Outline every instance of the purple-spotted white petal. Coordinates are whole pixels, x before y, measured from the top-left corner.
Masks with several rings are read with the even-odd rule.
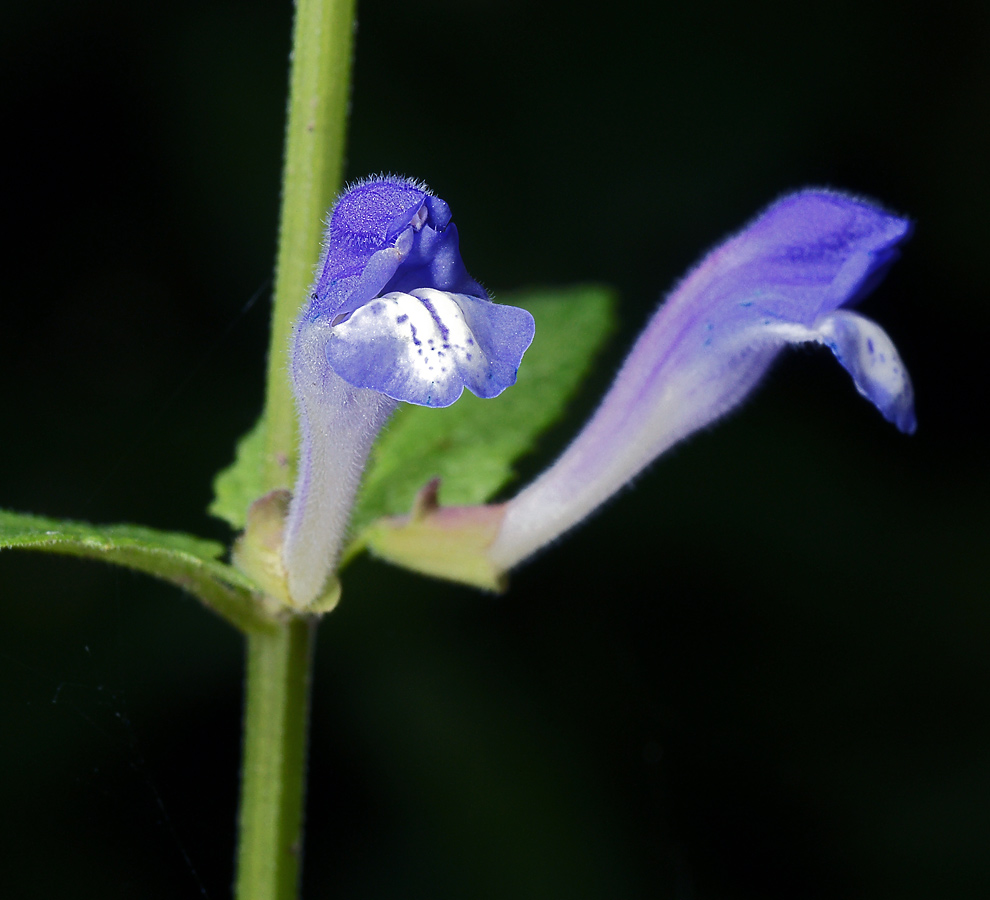
[[[817,342],[828,346],[853,377],[858,390],[905,433],[916,429],[910,379],[889,337],[877,324],[846,307],[858,301],[875,285],[898,254],[898,245],[910,234],[910,223],[864,200],[831,191],[807,190],[781,198],[741,231],[710,252],[678,286],[646,326],[598,410],[558,461],[501,508],[502,522],[488,554],[495,569],[504,572],[579,522],[670,446],[724,414],[742,401],[763,377],[782,348],[792,343]]]
[[[431,407],[445,407],[457,400],[465,387],[481,398],[495,397],[515,381],[521,357],[533,339],[533,319],[526,311],[463,294],[420,288],[407,293],[393,291],[368,303],[333,328],[325,350],[330,367],[350,385],[373,388],[389,397]]]

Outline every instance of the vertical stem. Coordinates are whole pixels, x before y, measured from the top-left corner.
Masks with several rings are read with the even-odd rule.
[[[248,637],[248,662],[236,894],[237,900],[294,900],[298,895],[302,856],[303,818],[310,675],[316,621],[296,617],[274,634],[251,633]]]
[[[297,436],[294,405],[289,381],[287,355],[293,323],[306,296],[319,255],[323,219],[342,178],[354,20],[355,0],[296,0],[280,222],[265,411],[264,489],[290,487],[294,479]],[[296,900],[301,866],[309,688],[316,620],[294,617],[273,634],[250,633],[247,638],[247,670],[236,892],[237,900]]]
[[[294,28],[279,236],[265,411],[265,448],[264,477],[266,490],[293,486],[297,438],[294,406],[288,376],[288,351],[293,323],[305,300],[320,250],[324,218],[342,179],[354,22],[355,0],[297,0]]]

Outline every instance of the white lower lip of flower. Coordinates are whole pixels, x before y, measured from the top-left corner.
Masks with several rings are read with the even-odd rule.
[[[913,407],[913,390],[907,371],[891,338],[877,323],[851,310],[839,309],[824,317],[811,329],[791,324],[783,324],[775,327],[775,331],[789,342],[815,342],[828,346],[852,376],[858,392],[875,404],[886,417],[904,431],[910,433],[915,430]]]
[[[329,351],[332,364],[350,383],[363,384],[383,390],[391,396],[428,406],[446,406],[456,400],[465,384],[473,389],[490,381],[491,360],[479,344],[469,321],[471,305],[481,302],[477,298],[431,289],[418,289],[409,293],[393,292],[374,299],[334,326]],[[387,382],[382,372],[387,369]]]

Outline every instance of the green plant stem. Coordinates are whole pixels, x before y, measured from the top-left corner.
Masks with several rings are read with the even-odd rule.
[[[323,220],[342,177],[354,19],[354,0],[297,0],[294,28],[280,223],[264,420],[265,450],[262,465],[265,490],[293,486],[297,437],[295,413],[288,373],[288,350],[293,323],[306,298],[320,250]],[[237,900],[296,900],[301,867],[309,688],[316,620],[296,618],[278,626],[275,633],[250,633],[247,638],[247,669],[236,889]]]
[[[279,237],[266,392],[264,478],[265,490],[293,487],[296,458],[296,415],[288,375],[288,351],[293,324],[306,298],[320,250],[324,218],[342,179],[352,49],[355,0],[298,0],[294,28]]]
[[[302,857],[304,792],[311,664],[316,620],[297,618],[282,626],[275,635],[256,633],[248,637],[248,661],[236,896],[238,900],[293,900],[297,897]]]

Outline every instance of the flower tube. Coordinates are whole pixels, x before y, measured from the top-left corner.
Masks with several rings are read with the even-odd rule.
[[[436,408],[451,405],[466,388],[482,398],[494,397],[516,381],[516,370],[535,333],[533,319],[525,310],[493,304],[482,287],[468,275],[460,255],[457,232],[447,205],[418,182],[389,177],[360,182],[345,193],[332,210],[315,285],[294,330],[290,367],[299,416],[301,437],[299,472],[286,522],[282,555],[292,604],[305,609],[318,597],[336,563],[360,478],[375,437],[400,400]]]

